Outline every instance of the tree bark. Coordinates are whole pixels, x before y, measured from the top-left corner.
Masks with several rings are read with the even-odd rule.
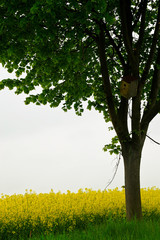
[[[128,146],[125,151],[124,149],[122,152],[123,157],[124,161],[125,177],[125,190],[126,210],[126,214],[127,220],[131,220],[135,218],[137,219],[141,219],[142,215],[141,201],[140,188],[140,169],[141,155],[141,151],[140,146],[135,148],[133,147],[131,143],[131,146]]]

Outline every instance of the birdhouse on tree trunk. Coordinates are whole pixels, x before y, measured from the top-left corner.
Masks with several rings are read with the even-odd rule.
[[[129,76],[124,76],[121,82],[120,88],[120,92],[121,96],[122,96],[128,99],[132,97],[135,97],[137,94],[138,81],[135,77],[131,76],[127,75]]]

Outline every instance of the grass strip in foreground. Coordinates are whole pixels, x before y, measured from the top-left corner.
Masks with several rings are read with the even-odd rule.
[[[66,233],[54,235],[51,234],[47,236],[48,235],[42,235],[38,237],[30,238],[32,240],[106,240],[110,239],[117,240],[158,240],[160,239],[160,223],[157,218],[156,220],[146,220],[148,221],[143,220],[139,222],[134,221],[128,222],[127,223],[124,219],[122,222],[116,221],[108,221],[104,223],[96,225],[91,225],[87,228],[83,230],[76,230],[70,233]]]

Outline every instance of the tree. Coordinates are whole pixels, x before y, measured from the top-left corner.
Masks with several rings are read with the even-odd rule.
[[[114,152],[122,151],[125,173],[125,187],[127,219],[138,218],[142,217],[140,190],[140,170],[141,154],[150,122],[160,111],[160,42],[159,38],[160,26],[160,0],[154,0],[65,0],[13,0],[7,1],[1,0],[0,5],[0,63],[11,72],[15,70],[17,79],[5,79],[0,82],[0,89],[7,87],[11,89],[16,88],[16,94],[24,93],[28,94],[24,103],[28,104],[32,102],[38,105],[49,103],[51,107],[57,107],[62,103],[62,109],[66,111],[74,107],[76,114],[81,115],[83,111],[83,101],[87,101],[89,110],[93,107],[103,114],[106,122],[111,121],[116,132],[121,148],[115,146],[116,138],[106,148],[111,147]],[[41,86],[41,93],[31,93],[37,86]],[[27,72],[25,78],[20,77],[23,72]],[[131,112],[129,122],[129,107]]]

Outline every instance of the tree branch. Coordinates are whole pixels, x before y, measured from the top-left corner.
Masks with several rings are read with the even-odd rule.
[[[157,99],[158,94],[160,89],[160,70],[158,65],[160,65],[160,48],[159,48],[157,56],[156,65],[155,63],[155,68],[153,76],[151,90],[150,95],[148,101],[148,103],[145,110],[144,111],[143,116],[141,122],[141,129],[143,130],[147,129],[150,122],[160,111],[160,101],[156,101]]]
[[[106,97],[108,107],[111,119],[114,127],[117,132],[117,115],[115,109],[115,105],[113,99],[113,98],[110,81],[109,76],[108,69],[105,52],[105,38],[103,28],[102,26],[101,28],[98,41],[97,40],[98,45],[99,55],[101,67],[102,78],[103,80],[104,89]]]
[[[157,20],[154,33],[153,37],[152,44],[148,59],[145,66],[143,73],[142,78],[141,80],[143,84],[144,84],[147,78],[152,62],[156,49],[156,47],[159,35],[160,29],[160,1],[159,4],[158,11]]]
[[[122,27],[122,31],[124,42],[126,48],[127,54],[128,52],[128,57],[133,74],[135,71],[135,66],[137,65],[134,54],[132,48],[132,20],[131,5],[131,1],[129,0],[120,0],[120,15]]]
[[[160,145],[160,143],[156,141],[152,138],[150,136],[146,135],[146,137],[147,137],[155,143],[159,145]]]
[[[113,26],[113,28],[111,28],[111,30],[116,37],[117,37],[118,41],[118,45],[117,45],[119,49],[121,47],[122,45],[123,38],[122,40],[123,36],[122,38],[122,33],[119,33],[119,36],[116,32],[116,30]]]
[[[116,44],[109,31],[106,27],[106,25],[101,18],[101,21],[96,19],[97,18],[93,18],[93,21],[98,25],[101,27],[103,27],[104,31],[105,31],[111,45],[112,45],[116,52],[123,67],[125,70],[127,67],[127,65],[126,65],[123,57],[120,51],[118,46]],[[92,11],[98,15],[98,13],[93,9]]]
[[[101,21],[96,20],[98,19],[93,19],[97,25],[99,25],[101,31],[99,37],[98,46],[100,59],[102,76],[103,80],[105,93],[108,106],[112,122],[116,131],[120,141],[126,139],[129,135],[127,122],[128,106],[128,100],[123,98],[121,98],[121,102],[120,107],[118,111],[118,117],[115,110],[115,108],[113,98],[109,76],[106,58],[105,53],[105,36],[104,32],[106,33],[109,40],[114,49],[115,49],[124,69],[127,69],[127,65],[125,63],[124,59],[119,50],[119,48],[114,41],[106,27],[105,23],[101,20]]]
[[[142,0],[139,4],[139,9],[137,13],[134,18],[135,19],[133,24],[132,27],[133,31],[139,21],[140,17],[142,13],[142,9],[144,5],[143,5],[145,1],[147,2],[148,0]]]
[[[157,98],[160,88],[160,68],[159,70],[160,66],[160,48],[159,48],[157,56],[157,58],[154,71],[152,82],[150,97],[149,96],[148,104],[147,108],[148,110],[152,108],[156,102]]]
[[[112,45],[116,52],[119,58],[121,63],[124,68],[128,68],[127,67],[125,63],[124,59],[120,51],[118,46],[116,44],[113,38],[112,38],[110,33],[106,27],[106,24],[102,21],[104,20],[98,21],[97,19],[93,18],[94,22],[101,27],[103,27],[104,30],[108,38],[111,45]],[[96,13],[97,13],[95,10],[93,11]]]
[[[132,137],[133,141],[138,143],[138,141],[140,141],[139,135],[140,131],[140,116],[141,118],[140,114],[141,116],[140,111],[140,96],[138,93],[137,96],[132,98],[132,122],[131,120],[132,126]]]
[[[147,0],[143,1],[142,0],[140,7],[139,14],[142,15],[141,20],[139,35],[139,38],[137,42],[135,47],[136,49],[137,55],[139,56],[140,49],[142,44],[145,30],[145,24],[146,14],[147,4]]]
[[[123,67],[125,70],[127,67],[127,66],[121,53],[118,46],[116,44],[114,40],[111,36],[110,33],[106,28],[105,26],[105,31],[111,44],[115,50]]]
[[[121,122],[121,123],[123,127],[124,135],[127,137],[125,138],[129,137],[128,125],[127,121],[128,117],[128,99],[127,99],[123,97],[121,97],[121,101],[120,106],[118,110],[118,117]]]
[[[84,29],[86,30],[84,32],[90,36],[88,37],[90,37],[95,41],[97,42],[98,36],[94,33],[88,29]]]
[[[153,107],[149,111],[145,111],[143,115],[143,117],[141,121],[141,130],[145,129],[146,127],[147,126],[148,126],[151,121],[160,111],[160,100],[158,101],[157,101]]]
[[[105,191],[113,181],[116,175],[121,158],[122,154],[120,151],[118,158],[118,160],[115,167],[115,171],[112,178],[111,179],[108,183],[104,190]]]

